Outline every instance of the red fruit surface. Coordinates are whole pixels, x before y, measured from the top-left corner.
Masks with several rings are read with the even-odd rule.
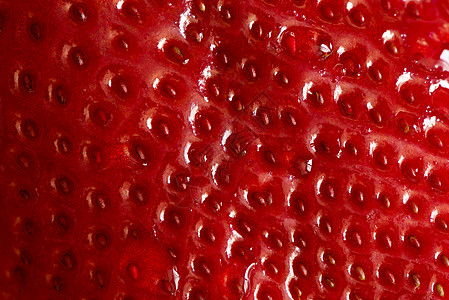
[[[0,299],[114,299],[214,299],[449,299],[449,6],[447,0],[166,0],[0,0]]]

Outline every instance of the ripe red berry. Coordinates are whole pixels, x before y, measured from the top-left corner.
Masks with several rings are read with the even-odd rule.
[[[178,299],[443,299],[449,295],[449,208],[447,201],[449,190],[449,81],[449,6],[445,0],[418,1],[276,0],[132,0],[0,1],[0,259],[0,299]]]

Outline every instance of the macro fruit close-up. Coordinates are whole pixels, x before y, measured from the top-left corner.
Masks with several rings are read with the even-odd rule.
[[[390,300],[449,299],[449,44],[449,0],[5,0],[0,2],[0,300],[101,300],[177,299],[334,300]]]

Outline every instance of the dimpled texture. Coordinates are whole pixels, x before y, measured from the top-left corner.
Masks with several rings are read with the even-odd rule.
[[[448,77],[449,7],[448,1],[353,0],[219,0],[79,0],[4,1],[0,1],[0,202],[0,299],[258,299],[444,299],[449,297],[449,161]]]

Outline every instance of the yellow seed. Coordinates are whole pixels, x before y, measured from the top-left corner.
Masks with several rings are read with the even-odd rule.
[[[335,286],[335,282],[333,281],[334,280],[328,277],[326,277],[325,280],[326,284],[331,288],[334,288]]]
[[[328,262],[332,265],[335,265],[336,263],[336,262],[334,258],[331,254],[327,254],[327,258],[326,256]]]
[[[411,277],[416,288],[420,288],[419,287],[421,283],[419,278],[418,275],[414,274],[412,274]]]
[[[436,290],[438,294],[440,297],[444,297],[444,291],[443,286],[439,283],[437,283],[436,286]]]
[[[176,45],[173,49],[174,53],[178,55],[182,58],[183,58],[183,54],[179,47],[176,47]]]
[[[203,11],[203,13],[206,9],[205,3],[203,1],[199,1],[198,6],[200,10],[201,11]]]

